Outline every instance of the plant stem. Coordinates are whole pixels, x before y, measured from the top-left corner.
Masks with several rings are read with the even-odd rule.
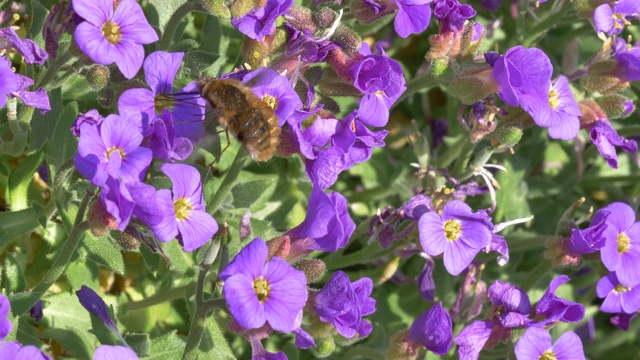
[[[407,88],[394,104],[398,104],[402,102],[402,101],[420,91],[425,91],[433,87],[437,84],[436,78],[431,74],[431,68],[429,68],[426,73],[409,81],[406,85]]]
[[[206,208],[209,214],[213,214],[217,211],[225,198],[227,197],[233,186],[244,165],[244,163],[248,155],[248,152],[245,147],[241,147],[235,157],[231,166],[227,172],[223,181],[215,194],[207,204]]]
[[[451,173],[453,177],[459,177],[466,170],[476,144],[468,140],[465,142],[463,147],[459,155],[454,163]]]
[[[558,236],[552,235],[540,235],[526,238],[514,239],[508,241],[509,251],[511,253],[533,249],[540,248],[544,248],[547,241],[553,239],[558,238]]]
[[[73,55],[68,51],[61,55],[57,60],[51,61],[45,73],[41,77],[34,87],[35,90],[39,88],[44,87],[50,83],[53,80],[57,74],[59,69],[73,58]]]
[[[329,256],[324,259],[327,264],[327,269],[332,270],[339,269],[358,264],[368,262],[378,257],[382,254],[392,251],[391,249],[383,249],[377,244],[367,245],[362,249],[355,252],[337,257],[333,256]]]
[[[165,27],[164,31],[162,35],[162,40],[160,45],[160,49],[167,51],[169,50],[174,36],[182,19],[188,14],[192,11],[200,9],[201,8],[197,5],[198,1],[188,1],[178,8],[172,15],[168,21]]]
[[[153,306],[161,303],[170,301],[186,297],[194,291],[196,287],[196,283],[192,283],[185,285],[159,292],[151,296],[139,301],[132,302],[127,304],[127,310],[136,310],[145,308]]]

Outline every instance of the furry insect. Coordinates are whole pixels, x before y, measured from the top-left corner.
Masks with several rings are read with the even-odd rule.
[[[281,130],[279,126],[279,120],[271,106],[265,101],[256,96],[251,89],[239,81],[230,79],[199,79],[197,83],[202,97],[219,113],[219,122],[221,126],[232,133],[247,149],[255,161],[269,161],[275,154],[279,144],[279,137]]]

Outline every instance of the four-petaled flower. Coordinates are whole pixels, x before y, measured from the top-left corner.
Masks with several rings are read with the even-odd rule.
[[[550,359],[563,360],[576,360],[585,359],[582,343],[578,335],[571,331],[565,333],[553,344],[549,331],[541,328],[531,327],[525,331],[523,335],[517,343],[515,347],[515,353],[517,360],[531,360]]]
[[[636,216],[634,211],[629,205],[619,202],[615,202],[602,209],[611,212],[606,221],[607,226],[604,230],[602,235],[605,239],[604,245],[601,249],[601,259],[608,270],[615,271],[620,283],[628,287],[636,285],[640,283],[640,222],[636,222]]]

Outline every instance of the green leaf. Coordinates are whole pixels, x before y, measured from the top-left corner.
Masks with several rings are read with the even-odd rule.
[[[11,304],[11,308],[13,313],[18,314],[22,314],[29,310],[30,304],[34,303],[39,299],[40,299],[43,293],[25,292],[19,293],[14,293],[7,296]]]
[[[186,53],[183,62],[183,67],[189,70],[192,76],[197,77],[202,76],[203,73],[217,61],[220,57],[219,55],[205,51],[199,50],[194,50]]]
[[[42,31],[43,25],[49,13],[46,7],[36,0],[31,0],[28,4],[27,13],[30,17],[31,21],[29,28],[29,38],[33,40],[42,48],[44,48],[44,40],[42,35]]]
[[[255,204],[261,196],[267,192],[267,190],[275,188],[276,183],[276,179],[272,177],[269,177],[264,179],[252,181],[236,184],[231,191],[233,198],[233,208],[248,208]]]
[[[17,328],[15,339],[23,345],[32,345],[37,347],[42,350],[46,347],[39,338],[39,334],[35,327],[30,323],[30,317],[24,316],[19,318]]]
[[[209,319],[198,350],[200,354],[198,357],[203,359],[208,358],[213,358],[222,360],[231,359],[235,359],[233,352],[223,334],[216,319],[215,312]]]
[[[70,263],[65,271],[65,275],[70,284],[73,289],[80,289],[84,285],[94,288],[98,288],[98,281],[99,269],[97,264],[93,262],[86,262],[79,260]]]
[[[46,154],[47,163],[54,166],[57,169],[67,160],[73,157],[77,150],[77,140],[69,129],[78,117],[78,107],[77,102],[70,102],[64,107],[57,124],[54,128],[53,134],[50,141],[47,145],[45,154]]]
[[[511,160],[506,159],[504,164],[507,171],[500,171],[496,177],[496,179],[500,185],[500,189],[496,193],[497,206],[494,215],[494,223],[496,223],[531,216],[532,213],[527,202],[528,186],[524,179],[526,173],[526,169],[522,167],[516,167]]]
[[[88,231],[84,236],[84,238],[79,246],[87,251],[89,259],[97,263],[105,266],[118,274],[123,275],[125,274],[125,267],[120,248],[110,237],[106,236],[98,238],[93,235]]]
[[[31,203],[33,211],[37,214],[38,221],[40,225],[44,228],[46,228],[47,222],[47,217],[45,212],[45,208],[39,203],[35,201],[32,201]]]
[[[23,272],[18,262],[15,258],[11,253],[5,254],[4,269],[4,275],[5,277],[3,282],[7,292],[18,292],[26,290],[27,284]]]
[[[95,348],[95,339],[89,332],[76,328],[60,328],[57,323],[55,328],[49,328],[40,334],[40,337],[44,339],[50,339],[54,340],[58,343],[68,352],[73,356],[79,359],[91,359]]]
[[[136,353],[140,357],[146,357],[150,355],[151,347],[152,342],[151,341],[149,334],[143,333],[129,333],[125,334],[124,338],[127,343]]]
[[[20,210],[21,211],[0,212],[0,253],[3,253],[8,246],[9,246],[12,239],[19,235],[33,231],[39,225],[38,214],[31,208]]]
[[[175,13],[178,8],[184,4],[188,3],[188,0],[148,0],[149,4],[150,12],[153,12],[155,9],[155,14],[150,14],[149,20],[153,25],[157,24],[163,34],[170,17]],[[158,17],[154,19],[153,15]]]
[[[163,249],[165,252],[170,262],[169,266],[170,270],[189,276],[193,276],[195,273],[194,269],[195,265],[193,258],[190,253],[185,253],[180,245],[177,240],[173,240],[169,242],[162,245]]]
[[[43,152],[38,152],[24,159],[15,170],[10,173],[8,180],[7,199],[13,211],[22,210],[28,208],[29,203],[27,194],[29,186],[33,178],[33,175],[42,162],[43,158]]]
[[[43,115],[37,110],[33,115],[31,122],[31,139],[29,147],[30,150],[41,150],[47,142],[51,139],[54,133],[53,129],[57,129],[63,112],[62,103],[61,89],[57,88],[48,92],[51,108],[52,109]]]
[[[175,331],[172,331],[158,338],[152,340],[150,355],[144,360],[157,360],[176,359],[180,359],[184,350],[185,344],[184,340],[177,335]]]

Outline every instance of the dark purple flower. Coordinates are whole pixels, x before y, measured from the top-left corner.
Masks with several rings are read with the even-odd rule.
[[[308,246],[308,250],[316,250],[328,252],[333,252],[346,246],[356,227],[348,212],[347,203],[346,199],[339,193],[326,194],[320,187],[314,186],[310,196],[305,220],[300,224],[292,229],[286,234],[291,238],[301,239],[308,238],[313,242]],[[295,246],[296,242],[291,245]]]
[[[602,210],[611,212],[606,221],[607,226],[604,230],[602,235],[605,239],[605,243],[601,250],[601,260],[610,272],[616,272],[617,277],[622,284],[626,286],[634,286],[640,283],[640,222],[636,222],[636,216],[634,210],[628,205],[620,202],[616,202],[609,205]]]
[[[437,148],[439,145],[444,144],[444,139],[448,132],[449,128],[448,120],[440,118],[435,118],[437,119],[433,119],[429,122],[432,136],[432,143],[430,144],[433,149]]]
[[[620,42],[617,43],[618,47],[614,49],[614,56],[619,66],[613,71],[613,75],[625,81],[631,81],[640,80],[640,48],[638,43],[629,49],[626,42],[622,41],[622,47]]]
[[[71,33],[75,28],[76,24],[73,20],[74,16],[73,8],[69,2],[58,2],[57,4],[53,5],[43,25],[42,34],[45,45],[45,50],[52,59],[56,59],[60,40],[65,33]]]
[[[107,65],[115,63],[126,78],[130,79],[134,77],[142,65],[144,58],[144,50],[142,45],[157,41],[158,37],[154,29],[149,25],[139,4],[134,0],[121,0],[115,9],[113,0],[73,0],[72,4],[75,12],[86,21],[77,25],[74,35],[74,39],[79,48],[96,63]]]
[[[423,214],[431,210],[431,198],[423,194],[417,194],[397,209],[397,213],[399,214],[402,219],[409,220],[418,221]]]
[[[314,295],[313,308],[315,313],[319,315],[321,321],[330,323],[336,327],[338,333],[346,338],[352,338],[357,335],[360,338],[368,336],[372,329],[370,323],[361,318],[376,311],[374,299],[370,297],[373,287],[372,279],[364,278],[351,283],[348,276],[343,271],[336,271],[322,289]]]
[[[182,164],[166,164],[161,167],[162,172],[170,178],[173,184],[172,191],[165,189],[158,191],[157,198],[159,208],[156,210],[162,213],[163,217],[162,221],[157,224],[151,226],[154,233],[160,241],[167,242],[177,238],[184,251],[190,252],[199,248],[208,242],[218,229],[218,225],[213,217],[206,212],[203,199],[202,186],[199,172],[193,167]]]
[[[593,14],[593,19],[596,30],[599,33],[604,33],[608,35],[616,35],[621,33],[625,25],[630,25],[628,19],[636,17],[640,14],[640,3],[635,0],[618,0],[612,8],[609,3],[605,3],[597,7]]]
[[[51,358],[45,354],[36,347],[32,345],[23,346],[16,341],[11,342],[7,342],[0,344],[0,359],[5,360],[51,360]]]
[[[477,360],[482,349],[491,336],[493,326],[491,321],[474,321],[463,329],[455,338],[454,341],[458,346],[458,355],[461,360]]]
[[[80,135],[77,152],[74,159],[77,170],[95,186],[104,186],[108,176],[127,182],[137,182],[141,181],[147,168],[151,162],[152,156],[151,150],[140,146],[143,139],[135,125],[126,119],[113,114],[105,118],[99,127],[86,121],[80,125]]]
[[[432,274],[435,267],[435,263],[433,259],[427,255],[423,255],[425,256],[425,264],[422,271],[420,273],[416,278],[417,286],[419,292],[422,296],[427,302],[434,302],[436,293],[435,292],[435,283]]]
[[[442,306],[443,303],[439,302],[421,315],[412,323],[407,336],[408,340],[416,346],[423,346],[433,353],[440,355],[444,355],[451,349],[453,336],[452,331],[452,322],[448,312]]]
[[[486,9],[492,11],[496,11],[501,5],[501,0],[481,0],[481,6]]]
[[[6,96],[15,92],[20,88],[20,84],[16,75],[11,68],[11,64],[6,60],[0,56],[0,108],[4,106],[6,102]]]
[[[634,153],[638,151],[638,146],[635,140],[629,140],[619,136],[607,119],[595,121],[587,126],[591,141],[595,144],[599,152],[605,159],[610,167],[617,169],[618,164],[618,160],[616,152],[616,146],[620,147],[623,151],[630,153]]]
[[[572,229],[572,233],[570,238],[569,251],[575,254],[580,255],[592,253],[601,249],[605,242],[605,238],[602,236],[607,226],[606,220],[610,214],[610,212],[606,210],[602,209],[597,211],[589,227],[583,230],[577,229]]]
[[[401,95],[406,90],[404,77],[400,64],[387,56],[381,46],[377,48],[381,55],[373,55],[368,45],[364,42],[360,50],[360,54],[364,55],[364,59],[357,62],[349,68],[348,72],[356,88],[365,95],[360,102],[360,107],[358,111],[358,118],[366,125],[380,127],[385,126],[388,121],[390,107]]]
[[[618,313],[623,312],[629,314],[635,313],[636,311],[640,310],[640,283],[633,286],[625,286],[620,283],[616,274],[616,272],[612,272],[600,279],[596,287],[596,291],[599,298],[605,298],[600,308],[601,311],[611,313]]]
[[[168,110],[164,109],[161,118],[156,118],[151,122],[148,133],[149,139],[145,146],[152,150],[154,157],[169,162],[186,159],[193,152],[193,144],[187,137],[178,137],[175,126],[178,125],[174,122],[172,113]]]
[[[13,28],[13,27],[0,28],[0,51],[10,49],[14,49],[23,57],[25,62],[29,64],[34,64],[43,65],[48,57],[48,54],[33,41],[29,39],[23,39],[18,36]]]
[[[497,59],[493,65],[493,71],[491,76],[497,83],[500,89],[498,94],[504,103],[510,106],[515,107],[519,106],[528,113],[533,114],[537,113],[541,108],[549,105],[549,90],[551,86],[550,78],[552,74],[553,68],[549,59],[542,50],[535,48],[526,49],[521,46],[517,46],[508,50],[504,55]]]
[[[558,321],[573,323],[577,322],[583,319],[585,312],[584,305],[570,301],[559,297],[554,294],[556,289],[561,285],[569,281],[569,277],[565,275],[559,275],[552,280],[548,288],[536,305],[536,315],[545,315],[546,318],[538,324],[542,326],[548,325]]]
[[[258,41],[262,41],[264,37],[275,33],[276,23],[277,18],[286,13],[287,10],[294,4],[294,0],[267,0],[263,7],[253,10],[239,18],[232,18],[231,21],[232,25],[238,29],[242,33],[250,38]]]
[[[281,126],[293,115],[295,111],[302,108],[302,103],[299,97],[292,87],[288,79],[284,76],[267,67],[263,67],[249,73],[242,78],[242,82],[246,85],[250,87],[257,97],[262,99],[268,103],[274,110],[275,115],[279,117],[279,125]]]
[[[502,310],[500,310],[501,316],[513,312],[528,316],[531,311],[531,304],[528,296],[525,291],[516,286],[510,284],[499,280],[497,280],[490,286],[488,294],[489,298],[494,305],[502,307]]]
[[[469,265],[477,253],[490,244],[492,236],[484,221],[484,216],[473,212],[470,207],[461,201],[455,200],[446,204],[441,216],[435,212],[428,212],[422,215],[419,221],[420,244],[428,255],[435,256],[444,253],[444,266],[451,275],[457,275]]]
[[[461,5],[458,0],[434,0],[434,5],[433,16],[439,21],[441,34],[451,33],[449,32],[458,33],[464,29],[464,24],[466,20],[471,18],[476,15],[476,11],[468,4]]]
[[[386,146],[384,140],[388,133],[386,130],[372,131],[366,127],[364,121],[358,121],[363,119],[359,111],[354,111],[338,123],[336,133],[331,139],[331,145],[340,148],[345,155],[345,162],[343,170],[349,169],[354,165],[367,161],[372,155],[373,148]]]
[[[136,353],[131,349],[127,347],[122,346],[100,345],[94,353],[93,360],[137,360],[139,359]]]
[[[549,330],[533,327],[527,329],[515,346],[515,354],[517,360],[533,360],[546,359],[569,360],[584,360],[585,358],[582,344],[580,339],[574,332],[570,331],[564,333],[552,346],[552,339]]]
[[[93,314],[97,316],[101,319],[105,326],[115,333],[119,335],[119,332],[109,313],[106,305],[103,299],[92,289],[84,285],[83,285],[80,290],[76,291],[76,294],[82,306],[88,311]]]
[[[80,131],[82,123],[89,123],[90,125],[99,126],[104,119],[95,108],[87,112],[83,114],[80,114],[76,120],[73,124],[71,128],[72,134],[77,137],[81,136],[80,135]]]
[[[412,34],[418,34],[423,32],[428,27],[432,13],[431,6],[431,2],[434,0],[394,0],[398,8],[398,11],[394,20],[394,29],[399,36],[405,38]]]
[[[118,109],[121,115],[128,118],[139,126],[141,132],[145,137],[153,130],[148,127],[154,120],[163,114],[163,108],[170,111],[177,138],[187,138],[193,141],[199,140],[204,132],[203,121],[206,101],[198,95],[197,86],[194,81],[182,89],[174,93],[173,88],[173,82],[182,61],[184,53],[169,53],[161,51],[156,51],[148,56],[144,61],[144,69],[145,79],[151,90],[140,88],[126,90],[120,97],[118,101]]]
[[[613,325],[624,331],[628,331],[631,321],[640,314],[640,313],[636,312],[637,313],[629,314],[623,313],[619,313],[611,318],[610,321]]]
[[[549,128],[549,136],[554,139],[570,140],[576,137],[580,129],[580,123],[579,118],[582,114],[569,85],[568,79],[561,75],[552,86],[549,92],[549,97],[548,106],[543,106],[535,113],[531,115],[534,121],[538,126]]]
[[[311,33],[307,31],[299,31],[287,23],[283,25],[292,34],[288,41],[286,49],[284,53],[286,57],[293,56],[300,56],[300,60],[306,64],[313,63],[324,62],[330,50],[339,48],[339,46],[333,42],[326,40],[319,40]]]
[[[297,328],[296,319],[306,302],[308,294],[306,286],[307,282],[304,273],[291,267],[287,262],[278,257],[274,257],[267,263],[268,248],[262,239],[256,238],[241,250],[220,274],[220,278],[224,281],[223,293],[231,314],[238,324],[247,329],[256,329],[267,323],[275,330],[283,332],[289,332]]]
[[[8,315],[10,310],[10,303],[8,299],[4,295],[0,293],[0,344],[11,331],[13,327],[12,322],[8,319]]]
[[[30,317],[32,317],[36,322],[40,322],[42,320],[43,314],[43,304],[41,300],[38,300],[34,306],[30,309]],[[1,313],[0,316],[1,318]]]

